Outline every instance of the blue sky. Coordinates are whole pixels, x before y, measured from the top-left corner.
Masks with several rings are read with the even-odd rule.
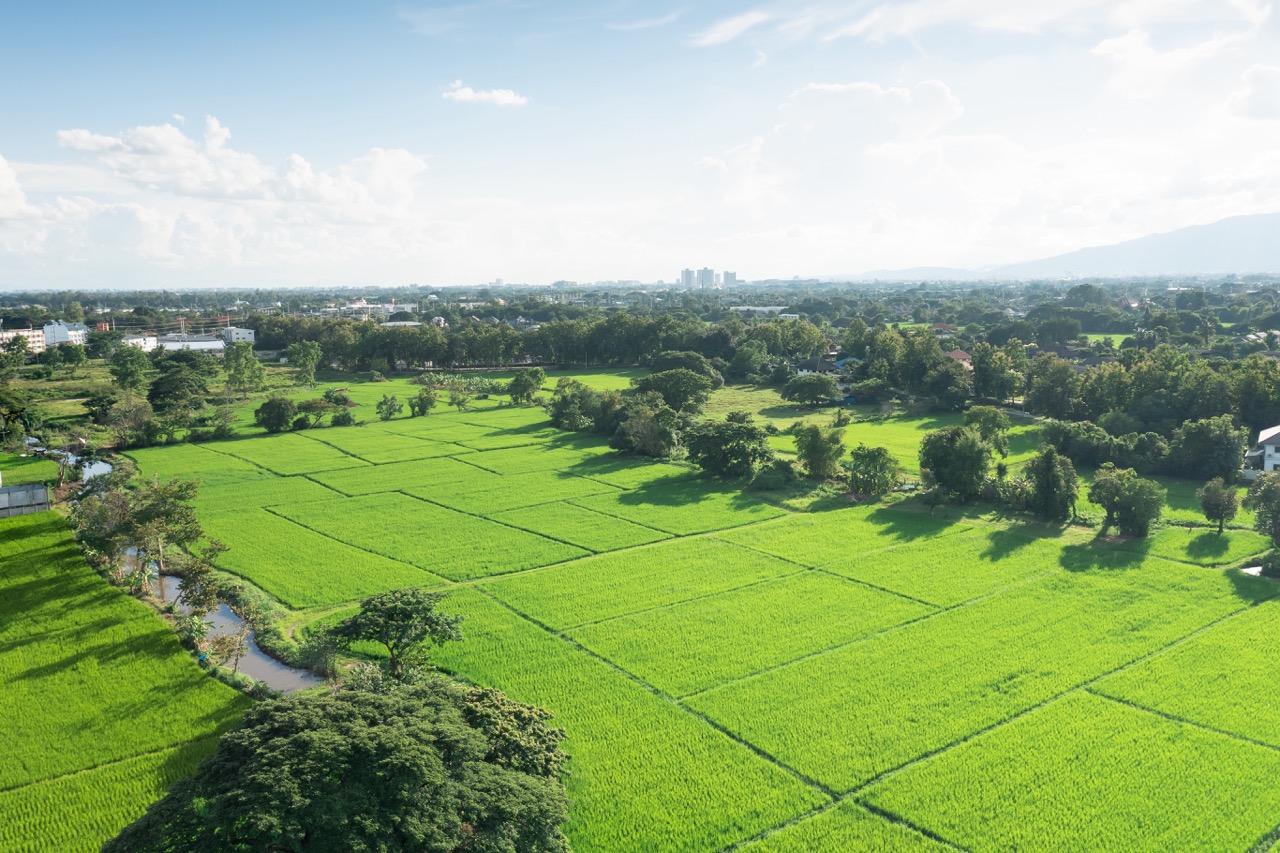
[[[491,2],[472,3],[10,4],[0,37],[0,192],[0,286],[136,286],[522,282],[673,279],[681,267],[712,266],[752,278],[834,274],[921,265],[981,266],[1036,257],[1240,214],[1280,210],[1280,38],[1270,5],[1260,0],[1057,0],[1053,4],[957,0],[758,4]]]

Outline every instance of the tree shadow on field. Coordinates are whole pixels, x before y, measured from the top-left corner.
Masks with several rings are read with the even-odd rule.
[[[1096,538],[1086,543],[1070,545],[1063,548],[1059,563],[1068,571],[1117,570],[1136,568],[1144,562],[1151,547],[1151,536],[1132,539],[1120,544],[1108,543],[1100,538]]]
[[[923,538],[935,537],[947,532],[961,521],[960,513],[940,512],[932,515],[916,510],[912,504],[904,506],[889,506],[877,508],[866,516],[867,521],[880,527],[882,535],[902,541],[907,541]]]
[[[1199,562],[1221,557],[1229,552],[1230,544],[1228,535],[1224,533],[1220,535],[1215,531],[1211,532],[1204,532],[1193,538],[1186,547],[1186,554]]]
[[[980,557],[985,560],[996,561],[1006,558],[1019,549],[1025,547],[1038,538],[1047,538],[1033,531],[1019,527],[998,529],[991,531],[987,534],[988,543],[986,548],[981,552]]]

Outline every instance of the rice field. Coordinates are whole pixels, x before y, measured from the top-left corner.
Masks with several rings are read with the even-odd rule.
[[[428,416],[249,440],[134,452],[142,472],[203,479],[198,509],[209,531],[233,546],[219,562],[294,609],[298,626],[329,624],[373,592],[413,585],[448,591],[447,607],[463,614],[463,641],[432,653],[445,669],[550,709],[568,734],[571,843],[580,851],[1013,850],[1251,850],[1280,824],[1271,782],[1280,750],[1280,711],[1273,709],[1280,585],[1228,568],[1251,563],[1267,542],[1240,522],[1221,537],[1202,523],[1191,483],[1168,481],[1174,525],[1137,540],[1096,540],[1096,529],[1050,527],[945,507],[931,515],[910,498],[854,507],[832,498],[802,513],[701,475],[689,466],[617,455],[597,436],[554,432],[542,411],[494,398],[462,413],[440,407]],[[68,608],[48,606],[35,575],[0,612],[0,651],[12,633],[59,621],[92,631],[101,590],[67,586]],[[888,447],[912,470],[920,437],[959,416],[878,418],[861,406],[847,438]],[[760,419],[785,427],[798,415],[761,391],[718,390],[711,407],[759,405]],[[1013,434],[1013,465],[1035,450],[1035,426],[1021,425]],[[403,393],[395,382],[356,388],[365,417],[382,393]],[[593,379],[627,385],[628,375],[596,371]],[[829,411],[803,415],[824,423]]]
[[[109,585],[86,565],[60,516],[46,513],[0,520],[0,719],[4,720],[4,737],[0,739],[0,849],[38,851],[95,849],[146,808],[172,781],[189,772],[214,746],[213,736],[233,725],[248,700],[204,674],[153,610]]]
[[[1272,783],[1280,771],[1280,752],[1080,692],[1071,695],[918,764],[868,789],[865,800],[891,814],[910,814],[914,822],[968,849],[1011,851],[1047,848],[1046,839],[1070,839],[1071,851],[1110,851],[1119,848],[1137,853],[1197,850],[1249,850],[1274,828],[1280,808],[1280,789]]]
[[[398,560],[453,580],[482,577],[562,562],[588,553],[583,549],[482,518],[465,514],[399,493],[391,493],[274,508],[275,513],[313,531],[369,552]]]

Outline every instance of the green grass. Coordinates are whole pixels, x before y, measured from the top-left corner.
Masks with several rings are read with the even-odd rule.
[[[496,521],[576,545],[595,552],[602,552],[647,544],[668,538],[669,534],[566,503],[559,502],[494,513],[491,517]]]
[[[37,483],[57,483],[57,463],[51,458],[0,452],[0,485],[9,486]]]
[[[318,473],[308,478],[348,496],[359,496],[411,488],[418,489],[459,484],[478,485],[498,481],[497,475],[471,465],[446,457]]]
[[[467,451],[459,445],[430,439],[362,428],[309,429],[297,435],[318,442],[375,465],[380,464],[453,455]]]
[[[1276,686],[1280,681],[1280,603],[1268,602],[1239,614],[1178,645],[1099,682],[1092,690],[1199,724],[1280,747],[1280,704],[1276,700]]]
[[[702,690],[831,646],[840,645],[931,612],[933,608],[819,571],[807,571],[679,604],[588,625],[568,631],[572,637],[658,688],[677,696]]]
[[[720,533],[717,537],[813,567],[824,566],[897,545],[972,530],[969,526],[946,519],[933,517],[903,509],[870,506],[783,517],[775,521]]]
[[[0,712],[5,736],[0,739],[0,848],[26,850],[97,849],[212,748],[210,737],[232,726],[249,700],[202,673],[165,623],[148,607],[110,586],[84,563],[62,518],[46,513],[0,520]]]
[[[558,433],[564,440],[557,443],[544,443],[532,446],[493,450],[468,458],[469,462],[492,472],[505,475],[528,473],[539,471],[572,471],[575,466],[589,461],[591,457],[610,453],[608,446],[592,437],[581,438]]]
[[[543,706],[556,714],[553,723],[566,729],[565,751],[572,757],[567,785],[573,805],[566,831],[576,852],[716,850],[801,814],[826,800],[825,796],[672,703],[665,701],[608,666],[472,590],[458,590],[446,601],[449,608],[465,614],[465,642],[446,646],[437,655],[442,664],[481,684],[499,686],[515,699]]]
[[[251,463],[276,474],[284,476],[366,466],[368,463],[321,442],[310,440],[297,433],[267,436],[254,439],[212,443],[203,447]]]
[[[953,849],[899,824],[893,823],[849,801],[841,802],[815,816],[797,822],[759,840],[741,847],[742,853],[828,853],[832,851],[867,851],[871,853],[944,853]]]
[[[1089,553],[1074,551],[1072,571],[1061,572],[861,642],[695,696],[687,703],[786,763],[838,790],[848,790],[894,767],[1025,710],[1053,696],[1132,661],[1271,593],[1269,583],[1131,555],[1129,567],[1088,568]]]
[[[266,511],[246,508],[225,513],[206,513],[201,516],[207,534],[229,545],[229,550],[218,558],[218,566],[246,578],[291,607],[298,608],[335,604],[360,599],[379,592],[406,587],[435,587],[445,584],[443,579],[421,568],[347,545]]]
[[[1161,475],[1143,474],[1143,478],[1155,480],[1167,490],[1167,499],[1161,521],[1171,524],[1217,527],[1205,519],[1195,492],[1203,486],[1203,482]],[[1105,518],[1105,510],[1088,500],[1087,493],[1095,472],[1090,469],[1083,468],[1078,470],[1080,485],[1077,512],[1100,522]],[[1228,524],[1228,528],[1252,528],[1254,521],[1253,511],[1241,506],[1236,517]],[[1247,491],[1247,487],[1241,484],[1236,490],[1242,503]]]
[[[694,479],[643,486],[624,492],[605,494],[574,500],[574,504],[606,514],[678,535],[685,535],[739,526],[781,516],[785,512],[759,501],[736,488],[710,480]]]
[[[1219,566],[1235,564],[1253,556],[1260,555],[1271,547],[1270,539],[1256,532],[1243,530],[1227,531],[1220,535],[1214,530],[1173,527],[1155,531],[1147,537],[1131,539],[1118,543],[1117,548],[1136,551],[1170,559],[1207,566]]]
[[[453,580],[483,577],[565,561],[587,553],[582,549],[481,518],[477,518],[401,494],[393,493],[274,508],[274,512],[313,530],[366,551],[399,560]]]
[[[98,849],[126,825],[142,815],[150,803],[161,798],[172,784],[193,774],[199,763],[213,751],[217,739],[210,737],[14,789],[0,792],[0,848],[11,853],[79,853]]]
[[[905,818],[967,849],[989,851],[1058,850],[1085,851],[1246,851],[1271,831],[1280,812],[1280,789],[1272,782],[1280,773],[1280,752],[1161,717],[1084,693],[1078,692],[906,770],[871,788],[865,798],[875,806]]]
[[[842,560],[826,566],[826,570],[940,606],[952,606],[988,594],[1038,575],[1061,570],[1062,542],[1051,538],[1035,538],[1034,532],[1024,536],[1015,529],[998,528],[972,530],[961,535],[927,539],[898,547]]]
[[[451,487],[444,485],[410,486],[403,489],[405,493],[469,513],[488,516],[507,510],[606,493],[617,493],[617,488],[592,480],[556,472],[538,471],[529,473],[489,478],[477,486],[465,481]]]
[[[545,570],[483,584],[484,589],[541,622],[562,629],[727,590],[803,570],[800,566],[713,539],[682,539],[576,561]]]

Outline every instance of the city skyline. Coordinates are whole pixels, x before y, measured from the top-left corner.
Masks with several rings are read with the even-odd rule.
[[[150,5],[121,10],[86,4],[11,9],[1,70],[22,83],[0,94],[0,287],[328,285],[630,279],[664,281],[690,257],[711,269],[750,269],[754,279],[833,275],[885,268],[1006,264],[1240,215],[1280,211],[1280,38],[1271,5],[1253,0],[1100,3],[1087,0],[1012,8],[989,0],[683,6],[507,3],[224,5],[207,9]]]

